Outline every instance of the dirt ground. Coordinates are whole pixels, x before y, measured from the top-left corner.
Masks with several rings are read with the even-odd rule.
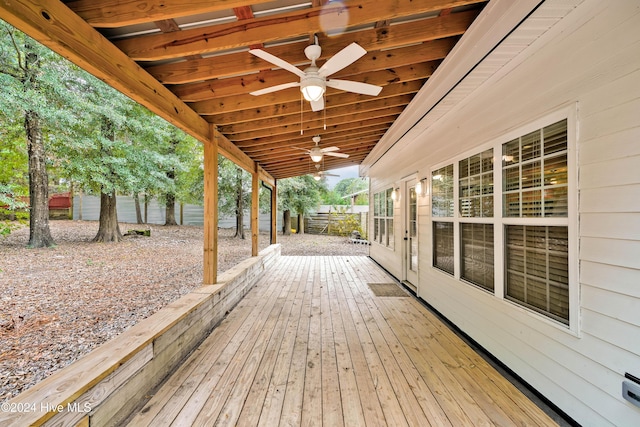
[[[42,249],[30,249],[26,247],[29,235],[29,228],[23,228],[0,240],[0,402],[6,401],[157,311],[164,306],[201,285],[203,232],[202,227],[120,224],[123,234],[132,229],[151,229],[151,237],[129,236],[119,244],[99,244],[90,242],[97,232],[98,224],[94,221],[50,221],[50,228],[57,247]],[[368,255],[368,245],[351,245],[345,237],[307,235],[277,236],[282,246],[282,255]],[[250,234],[245,241],[233,237],[234,230],[220,229],[219,234],[219,274],[250,256],[251,251]],[[268,235],[260,235],[260,248],[268,247]]]

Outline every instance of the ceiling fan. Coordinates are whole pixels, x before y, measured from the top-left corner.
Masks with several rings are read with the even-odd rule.
[[[306,47],[304,51],[307,58],[311,61],[311,65],[303,71],[289,63],[261,49],[250,49],[250,53],[298,76],[301,81],[282,84],[251,92],[251,95],[257,96],[293,87],[300,87],[304,98],[311,103],[312,111],[318,111],[324,109],[324,95],[326,87],[330,87],[354,93],[376,96],[380,93],[382,87],[366,83],[335,79],[327,79],[327,77],[345,68],[366,54],[366,50],[354,42],[344,48],[318,68],[315,61],[321,56],[321,49],[316,36],[315,43]]]
[[[314,174],[313,172],[313,178],[317,181],[327,176],[338,177],[339,177],[339,175],[333,174],[326,172],[320,170],[321,166],[320,164],[316,164],[315,166],[317,170]]]
[[[314,141],[315,145],[312,149],[308,149],[296,147],[292,147],[297,149],[302,150],[308,153],[313,161],[317,163],[321,161],[324,155],[342,158],[348,158],[350,155],[342,153],[336,153],[340,148],[333,146],[332,147],[320,148],[319,143],[321,140],[321,136],[315,136],[311,139]]]

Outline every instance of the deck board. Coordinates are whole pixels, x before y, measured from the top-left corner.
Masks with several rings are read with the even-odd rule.
[[[366,284],[394,281],[367,257],[281,257],[239,304],[129,422],[133,426],[237,425],[242,426],[365,426],[556,425],[545,413],[519,391],[413,297],[376,297]]]

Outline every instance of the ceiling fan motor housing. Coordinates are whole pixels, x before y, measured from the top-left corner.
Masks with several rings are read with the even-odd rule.
[[[307,46],[304,51],[306,57],[313,62],[318,59],[321,55],[321,47],[317,44],[313,44],[308,46]]]

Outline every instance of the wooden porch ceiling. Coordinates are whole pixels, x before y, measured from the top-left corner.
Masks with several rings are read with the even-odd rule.
[[[222,152],[248,169],[257,164],[275,179],[307,174],[313,168],[306,153],[294,147],[312,148],[312,136],[321,135],[323,146],[334,145],[349,155],[348,159],[325,156],[323,170],[360,164],[447,55],[487,2],[478,0],[346,0],[339,2],[328,0],[163,0],[42,0],[34,1],[0,2],[0,11],[10,14],[10,22],[100,77],[131,97],[203,141],[211,137],[210,122],[223,137]],[[368,51],[366,55],[331,77],[375,84],[384,87],[378,96],[359,95],[327,88],[324,111],[312,112],[308,102],[301,102],[299,87],[260,96],[249,95],[252,91],[297,80],[296,76],[250,54],[247,49],[260,48],[302,69],[310,64],[302,51],[317,37],[323,51],[318,66],[351,42],[356,42]]]

